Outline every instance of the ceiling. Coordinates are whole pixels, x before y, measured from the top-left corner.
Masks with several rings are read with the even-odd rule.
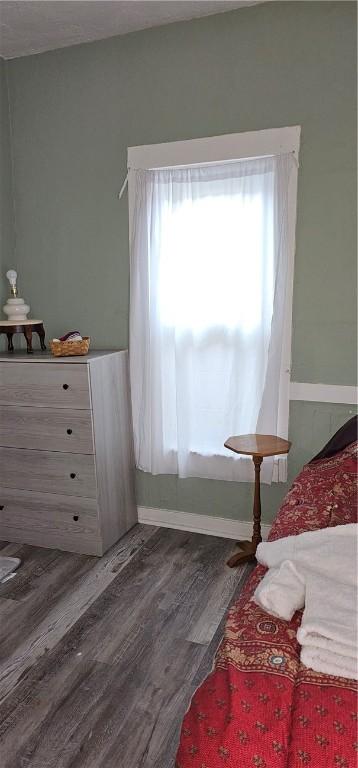
[[[114,0],[0,0],[0,56],[5,59],[14,58],[123,34],[137,30],[158,26],[182,20],[187,20],[218,13],[257,3],[258,0]]]

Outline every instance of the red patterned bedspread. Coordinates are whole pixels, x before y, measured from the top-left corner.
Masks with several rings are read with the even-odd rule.
[[[260,565],[252,574],[239,598],[229,611],[223,640],[217,653],[214,670],[195,693],[189,710],[184,718],[176,764],[177,768],[323,768],[356,768],[358,747],[356,701],[356,685],[354,681],[317,673],[300,664],[296,632],[301,619],[301,611],[288,623],[271,617],[249,599],[266,570]],[[270,533],[270,540],[302,532],[357,521],[357,442],[330,459],[324,459],[305,466],[285,498]]]

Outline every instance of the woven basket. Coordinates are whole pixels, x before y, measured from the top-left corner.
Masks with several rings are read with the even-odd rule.
[[[90,337],[83,337],[83,340],[51,341],[50,344],[50,348],[53,355],[57,357],[68,356],[86,355],[88,353],[90,344]]]

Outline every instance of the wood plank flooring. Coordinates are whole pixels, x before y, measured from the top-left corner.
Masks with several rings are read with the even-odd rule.
[[[23,563],[15,578],[0,586],[0,768],[173,768],[181,720],[195,689],[211,668],[215,652],[222,635],[225,612],[234,596],[238,594],[252,568],[249,564],[230,571],[224,564],[236,545],[230,540],[138,524],[101,559],[0,541],[0,554],[20,557]]]

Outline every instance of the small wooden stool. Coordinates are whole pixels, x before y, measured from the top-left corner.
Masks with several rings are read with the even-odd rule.
[[[36,320],[24,321],[23,323],[15,324],[13,322],[0,320],[0,334],[6,334],[8,341],[8,352],[14,352],[13,339],[14,333],[21,333],[25,336],[27,347],[27,352],[32,354],[32,333],[35,332],[38,334],[40,342],[41,350],[46,350],[45,341],[45,330],[42,321]]]
[[[274,456],[281,454],[287,454],[291,447],[291,443],[277,436],[253,434],[238,436],[232,436],[225,442],[224,446],[238,454],[251,455],[254,463],[255,475],[255,484],[253,514],[253,535],[251,541],[240,541],[238,544],[242,551],[232,556],[226,564],[230,567],[234,567],[255,559],[255,555],[258,544],[262,541],[261,532],[261,509],[260,486],[260,477],[261,465],[264,457]]]

